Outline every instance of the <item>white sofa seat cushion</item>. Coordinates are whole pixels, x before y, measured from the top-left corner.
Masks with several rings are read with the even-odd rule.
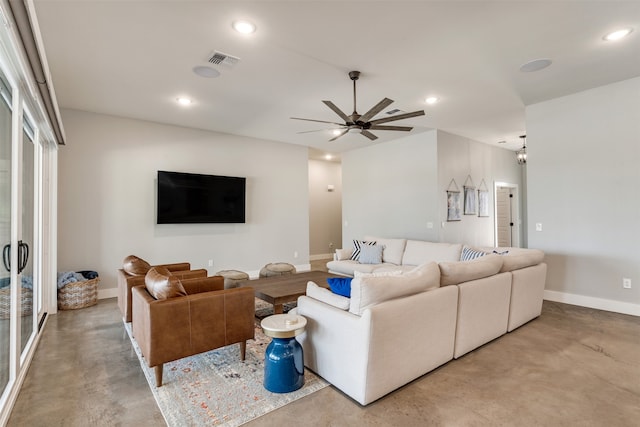
[[[405,250],[402,260],[402,265],[420,265],[427,262],[446,262],[459,261],[462,249],[462,244],[453,244],[411,240],[407,240]]]
[[[466,282],[490,276],[498,273],[503,265],[503,256],[495,254],[490,254],[468,261],[446,262],[441,262],[439,265],[441,276],[441,286],[455,285]]]
[[[349,311],[354,314],[361,315],[364,310],[385,301],[397,298],[411,295],[431,289],[440,287],[440,271],[436,263],[425,263],[406,273],[398,275],[371,276],[365,275],[360,275],[351,281],[351,300]]]
[[[378,245],[383,247],[382,261],[385,263],[390,263],[400,265],[402,261],[403,254],[405,250],[405,246],[407,241],[406,239],[398,239],[380,238],[372,236],[365,236],[365,241],[375,241],[377,246]]]
[[[333,273],[350,276],[354,276],[355,272],[370,273],[375,272],[378,268],[387,267],[391,268],[395,267],[399,267],[392,264],[362,264],[357,261],[349,260],[343,260],[341,261],[329,261],[326,265],[328,270]]]
[[[341,295],[335,294],[328,289],[318,286],[314,281],[310,281],[307,283],[306,294],[309,297],[325,303],[342,310],[348,310],[350,303],[350,299]]]

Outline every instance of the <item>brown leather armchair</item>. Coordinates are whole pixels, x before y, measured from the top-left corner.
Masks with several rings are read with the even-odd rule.
[[[203,278],[185,279],[180,281],[187,295],[167,298],[163,300],[154,298],[149,292],[146,286],[137,286],[132,289],[133,311],[132,331],[149,367],[155,367],[156,386],[161,387],[164,363],[240,342],[240,356],[244,361],[246,350],[246,340],[254,338],[254,317],[255,313],[254,290],[249,288],[224,289],[224,279],[221,275]]]
[[[155,266],[151,266],[143,260],[134,256],[129,256],[125,258],[123,268],[117,270],[118,300],[118,305],[122,314],[124,321],[128,323],[132,321],[131,309],[132,305],[131,294],[131,289],[136,286],[144,285],[145,274],[151,267],[162,267],[166,268],[181,279],[207,277],[208,271],[204,269],[191,270],[190,263],[186,262],[167,264],[163,264]]]

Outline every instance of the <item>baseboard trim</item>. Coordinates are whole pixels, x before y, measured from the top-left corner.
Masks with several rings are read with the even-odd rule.
[[[99,289],[98,292],[98,299],[102,299],[113,298],[117,297],[117,288],[109,288],[105,289]]]
[[[564,303],[602,310],[607,311],[636,316],[640,316],[640,305],[636,304],[612,300],[560,292],[555,291],[545,290],[544,293],[544,299],[551,301]]]
[[[325,254],[321,254],[311,255],[309,257],[310,261],[314,261],[328,259],[332,259],[333,257],[333,253],[329,253]]]

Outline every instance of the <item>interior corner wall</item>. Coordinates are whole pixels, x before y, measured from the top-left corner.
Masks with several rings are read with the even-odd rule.
[[[440,229],[440,241],[454,243],[464,243],[477,246],[495,246],[495,207],[494,182],[504,182],[517,185],[519,190],[519,197],[520,201],[524,200],[525,194],[523,190],[521,166],[517,164],[513,151],[478,142],[461,136],[438,130],[437,135],[438,191],[438,218]],[[477,213],[472,215],[464,215],[463,210],[460,221],[447,221],[447,190],[457,187],[461,193],[462,209],[464,205],[464,186],[468,177],[472,178],[467,184],[475,186],[477,199],[477,191],[483,180],[486,187],[489,191],[489,217],[478,217]],[[523,243],[522,232],[522,227],[520,227],[519,242]],[[519,215],[518,220],[522,221],[524,215]]]
[[[210,275],[221,269],[236,269],[249,272],[256,271],[268,262],[308,263],[309,244],[308,148],[299,146],[72,110],[62,110],[68,144],[59,150],[58,187],[58,271],[95,270],[101,275],[100,290],[116,288],[116,272],[126,255],[135,254],[154,264],[187,261],[195,268],[207,268]],[[155,215],[157,170],[247,177],[246,224],[157,224]]]
[[[342,238],[342,190],[341,163],[317,160],[309,160],[309,236],[310,246],[309,251],[311,260],[318,259],[330,258],[334,250],[341,246]],[[329,186],[333,186],[333,190],[329,190]]]
[[[620,302],[612,310],[640,315],[640,253],[637,248],[640,238],[640,78],[634,78],[526,107],[528,159],[528,190],[529,246],[545,250],[548,269],[546,288],[559,300],[607,309],[608,301]],[[632,289],[624,289],[622,285],[623,276],[632,280]],[[536,222],[542,224],[542,231],[537,232],[531,229]]]
[[[367,235],[375,235],[381,237],[399,237],[433,241],[438,241],[437,170],[437,150],[436,131],[434,130],[401,138],[391,142],[378,144],[342,153],[343,205],[342,215],[343,225],[342,247],[351,247],[352,239],[361,238]],[[427,228],[428,223],[433,224],[433,228]]]

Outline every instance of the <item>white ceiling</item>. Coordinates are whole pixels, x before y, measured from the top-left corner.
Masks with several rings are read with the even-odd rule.
[[[59,107],[102,113],[297,144],[336,153],[373,144],[362,135],[348,134],[331,144],[329,131],[297,134],[307,130],[330,129],[330,125],[292,120],[292,116],[339,122],[340,118],[320,101],[329,99],[349,115],[352,109],[352,84],[347,75],[351,69],[363,72],[358,83],[358,111],[361,115],[386,96],[396,101],[390,106],[407,112],[424,109],[427,116],[389,123],[414,126],[413,134],[436,128],[491,144],[506,140],[505,148],[517,149],[521,144],[518,136],[525,132],[524,106],[640,75],[640,1],[604,1],[446,1],[157,1],[33,0]],[[208,55],[215,49],[242,59],[233,67],[216,66],[221,76],[208,80],[192,73],[193,66],[207,65]],[[552,58],[552,66],[532,74],[519,71],[520,65],[538,58]],[[230,25],[236,19],[247,19],[257,24],[257,32],[245,36],[234,31]],[[610,31],[629,26],[636,30],[620,42],[605,42],[601,37]],[[403,132],[376,131],[378,144],[407,135]],[[175,103],[178,96],[189,96],[195,103],[185,108]],[[432,106],[423,103],[427,95],[437,95],[442,101]]]

